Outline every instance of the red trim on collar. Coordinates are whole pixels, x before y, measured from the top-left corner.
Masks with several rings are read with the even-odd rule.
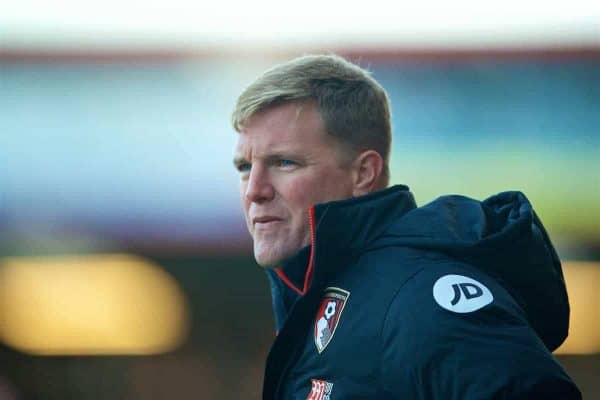
[[[314,266],[315,247],[316,239],[316,229],[314,219],[315,219],[314,212],[314,206],[311,206],[308,211],[310,230],[310,241],[311,246],[309,260],[305,274],[303,288],[301,289],[296,286],[285,274],[280,268],[276,268],[275,272],[285,284],[297,293],[303,296],[307,291],[311,282]]]
[[[314,267],[315,246],[316,242],[316,236],[315,217],[314,212],[315,214],[314,206],[310,206],[309,211],[310,237],[311,246],[309,262],[305,276],[304,281],[303,293],[306,293],[310,284]]]
[[[304,292],[294,285],[294,284],[284,273],[281,269],[278,268],[274,270],[276,273],[285,284],[293,290],[299,294],[303,296]]]

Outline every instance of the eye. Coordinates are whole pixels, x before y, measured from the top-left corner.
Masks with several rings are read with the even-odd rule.
[[[249,163],[240,163],[236,165],[236,169],[241,173],[245,173],[249,172],[251,168],[251,164]]]
[[[298,163],[294,161],[286,159],[276,159],[274,163],[276,166],[285,169],[289,169],[298,166]]]

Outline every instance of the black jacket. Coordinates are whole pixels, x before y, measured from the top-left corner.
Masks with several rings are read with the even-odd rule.
[[[267,361],[263,391],[263,399],[444,399],[580,399],[579,391],[550,353],[562,343],[568,332],[569,308],[560,262],[544,229],[525,196],[518,192],[505,192],[481,202],[460,196],[445,196],[417,209],[412,195],[403,185],[361,197],[318,205],[310,209],[311,244],[278,269],[268,270],[278,334]]]

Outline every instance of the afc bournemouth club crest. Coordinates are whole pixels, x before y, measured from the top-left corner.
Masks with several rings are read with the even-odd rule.
[[[330,287],[325,290],[325,294],[316,317],[314,329],[314,340],[319,354],[324,350],[331,340],[335,332],[345,305],[351,293],[339,288]]]

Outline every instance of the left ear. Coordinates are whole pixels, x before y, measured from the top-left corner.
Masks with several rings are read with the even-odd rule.
[[[374,191],[378,189],[383,167],[383,160],[380,154],[373,150],[366,150],[360,154],[353,162],[354,171],[353,196],[360,196]]]

